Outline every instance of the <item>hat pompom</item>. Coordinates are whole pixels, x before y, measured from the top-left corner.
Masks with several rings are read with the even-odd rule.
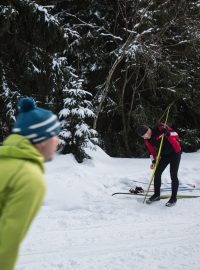
[[[29,98],[24,98],[20,100],[18,104],[18,108],[20,113],[24,112],[28,112],[36,108],[36,104],[33,99]]]

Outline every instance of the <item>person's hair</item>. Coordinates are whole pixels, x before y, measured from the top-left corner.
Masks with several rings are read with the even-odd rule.
[[[149,127],[145,125],[141,125],[137,127],[136,130],[137,134],[142,137],[147,131],[148,131]]]

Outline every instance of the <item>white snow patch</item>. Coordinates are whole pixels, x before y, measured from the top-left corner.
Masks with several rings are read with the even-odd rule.
[[[130,187],[141,184],[132,180],[148,183],[152,172],[149,168],[150,164],[150,159],[124,158],[111,158],[101,149],[97,147],[97,151],[86,150],[93,159],[85,160],[83,164],[78,164],[72,155],[56,156],[53,162],[46,164],[46,175],[48,190],[42,209],[33,224],[20,250],[20,255],[16,270],[114,270],[167,270],[171,269],[182,270],[198,270],[200,263],[199,251],[200,247],[200,218],[199,211],[200,199],[188,199],[178,200],[176,206],[169,208],[165,207],[166,199],[151,205],[143,204],[143,198],[132,196],[111,196],[112,193],[119,191],[128,191]],[[200,152],[195,153],[183,154],[180,168],[179,177],[181,184],[190,183],[200,187],[200,168],[199,164]],[[168,168],[162,176],[163,188],[170,180]],[[200,194],[197,190],[195,194]]]

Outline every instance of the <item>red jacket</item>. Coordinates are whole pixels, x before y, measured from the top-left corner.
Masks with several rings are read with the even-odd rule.
[[[164,126],[164,124],[159,124],[152,129],[152,135],[150,139],[145,139],[145,143],[151,157],[153,163],[154,161],[155,163],[157,155],[157,151],[159,148],[162,136],[162,134],[166,131],[167,131],[167,135],[164,135],[163,144],[161,154],[161,156],[166,156],[171,154],[175,152],[176,153],[180,153],[181,151],[181,146],[178,140],[179,136],[176,132],[166,125],[165,130],[163,130]]]

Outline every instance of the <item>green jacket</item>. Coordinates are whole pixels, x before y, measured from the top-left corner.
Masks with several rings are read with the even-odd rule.
[[[44,159],[34,146],[33,146],[29,140],[22,136],[13,134],[8,137],[0,148],[0,270],[13,270],[16,262],[19,246],[27,231],[33,219],[40,207],[44,197],[46,187],[43,174],[44,174]]]

